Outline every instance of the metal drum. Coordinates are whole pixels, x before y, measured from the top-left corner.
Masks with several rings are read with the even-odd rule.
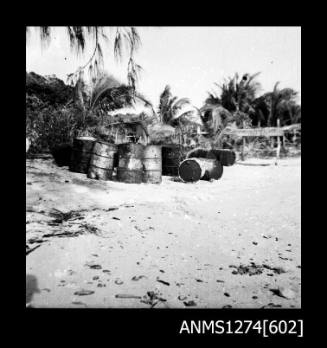
[[[117,171],[117,181],[128,183],[142,183],[143,179],[143,155],[144,145],[132,143],[128,143],[126,144],[122,144],[118,145],[118,159],[119,159]]]
[[[148,183],[153,183],[157,184],[162,182],[162,151],[160,145],[149,145],[144,148],[143,159],[143,182]]]
[[[90,162],[88,173],[88,177],[92,179],[105,180],[111,180],[113,172],[114,164],[114,156],[117,151],[117,147],[116,145],[101,141],[96,141],[94,145]]]
[[[89,165],[92,154],[92,150],[96,139],[92,137],[79,137],[74,139],[71,161],[70,162],[70,170],[73,172],[88,174]]]

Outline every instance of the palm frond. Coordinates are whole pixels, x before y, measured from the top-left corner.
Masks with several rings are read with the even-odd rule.
[[[51,37],[51,28],[48,26],[41,26],[40,29],[40,36],[41,44],[44,45],[44,44],[47,45],[50,43]]]
[[[106,73],[102,73],[102,75],[98,76],[92,88],[92,93],[90,99],[90,108],[93,108],[96,104],[100,97],[107,91],[111,89],[116,87],[120,87],[122,84],[115,78],[113,76]]]

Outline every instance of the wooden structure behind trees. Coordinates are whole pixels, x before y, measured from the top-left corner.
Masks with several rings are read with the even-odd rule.
[[[244,161],[244,153],[246,141],[246,137],[267,137],[271,139],[274,148],[274,137],[277,137],[276,159],[275,163],[276,165],[280,156],[281,140],[284,136],[284,131],[282,127],[280,127],[280,122],[278,118],[277,123],[277,127],[254,128],[250,128],[232,129],[228,132],[228,134],[237,136],[242,138],[241,160]]]

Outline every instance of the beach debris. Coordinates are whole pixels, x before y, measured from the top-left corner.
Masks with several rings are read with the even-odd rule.
[[[116,217],[112,217],[112,219],[116,220],[120,220],[120,218]]]
[[[199,279],[194,279],[198,282],[203,282],[203,280]]]
[[[66,221],[70,220],[74,220],[82,218],[80,213],[77,211],[70,211],[66,213],[63,212],[55,208],[53,208],[51,212],[49,214],[50,216],[55,218],[52,222],[52,223],[57,224],[61,224]]]
[[[94,291],[90,290],[81,289],[81,290],[74,292],[74,295],[80,296],[84,296],[94,294]]]
[[[284,260],[288,260],[290,259],[280,256],[279,257],[280,259]]]
[[[97,235],[99,234],[99,229],[96,227],[92,225],[85,223],[87,224],[82,224],[80,227],[87,231],[89,233]]]
[[[118,208],[116,207],[112,207],[105,210],[105,211],[109,212],[110,211],[118,210]]]
[[[62,232],[56,233],[56,232],[49,234],[45,234],[42,236],[46,238],[53,237],[76,237],[81,234],[83,233],[79,232],[76,232],[64,231],[66,232]],[[49,225],[53,225],[51,224],[49,223]]]
[[[255,263],[251,262],[251,265],[242,265],[242,264],[238,266],[232,265],[228,266],[231,268],[235,268],[236,269],[232,271],[232,274],[237,274],[241,275],[248,274],[249,276],[261,274],[263,273],[263,267],[258,265],[255,265]]]
[[[185,301],[187,298],[187,296],[185,296],[179,295],[178,298],[178,300],[183,301]]]
[[[221,308],[232,308],[232,305],[225,305]]]
[[[99,278],[99,276],[95,276],[91,279],[94,280],[98,280]]]
[[[77,305],[82,305],[86,306],[86,304],[80,301],[72,301],[72,304]]]
[[[216,280],[216,282],[220,283],[224,283],[224,281],[222,280]]]
[[[226,292],[223,294],[227,297],[230,297],[230,294]]]
[[[146,276],[142,275],[138,276],[134,276],[130,279],[133,281],[137,281],[143,278],[146,278]]]
[[[279,274],[286,273],[286,271],[281,267],[272,267],[268,265],[264,264],[261,266],[267,269],[271,270],[275,273]]]
[[[87,262],[85,265],[85,266],[90,268],[91,269],[102,269],[102,266],[93,262]]]
[[[281,267],[273,267],[265,264],[259,265],[258,265],[251,261],[250,265],[242,265],[242,264],[238,266],[232,265],[228,266],[231,268],[235,268],[236,269],[232,271],[232,274],[237,274],[241,275],[248,274],[249,276],[261,274],[263,273],[264,269],[267,269],[272,271],[277,274],[286,273],[286,271]],[[269,273],[266,275],[273,276],[273,274]]]
[[[281,297],[288,299],[294,299],[296,295],[294,291],[289,288],[284,287],[280,287],[276,289],[269,289],[273,294],[278,296]]]
[[[157,281],[167,286],[170,286],[170,283],[162,280],[158,278],[157,277]]]
[[[168,301],[160,296],[162,294],[157,291],[148,291],[146,295],[147,296],[143,296],[141,301],[140,302],[150,305],[151,309],[152,308],[156,305],[161,302],[165,302]]]
[[[111,271],[106,269],[102,270],[103,273],[111,273]]]
[[[268,304],[260,308],[278,308],[283,307],[281,305],[272,303],[268,303]]]
[[[185,306],[189,307],[193,306],[197,306],[196,302],[192,300],[188,301],[185,301],[183,302]]]
[[[115,284],[120,285],[122,285],[124,282],[119,278],[118,277],[115,281]]]
[[[256,242],[251,242],[253,243],[251,244],[258,245],[258,243]]]
[[[116,293],[115,298],[126,299],[140,299],[143,297],[131,294],[117,294]]]

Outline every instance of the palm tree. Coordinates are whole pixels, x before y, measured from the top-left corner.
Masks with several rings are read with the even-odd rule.
[[[220,98],[222,106],[231,112],[239,111],[250,114],[249,113],[253,112],[252,103],[261,87],[261,84],[254,79],[261,73],[258,72],[252,75],[247,73],[242,76],[241,80],[239,80],[239,75],[240,74],[236,73],[233,78],[226,79],[222,86],[215,84],[221,88],[221,93]]]
[[[75,103],[81,108],[84,115],[84,124],[87,117],[102,117],[102,121],[104,116],[108,114],[108,112],[126,107],[132,106],[137,101],[143,102],[145,106],[148,107],[155,113],[152,104],[140,93],[135,91],[132,86],[125,85],[120,82],[114,77],[105,72],[101,72],[92,82],[92,86],[87,86],[84,84],[82,79],[79,79],[75,87]]]
[[[291,88],[285,88],[280,90],[278,89],[279,81],[274,86],[273,91],[266,94],[266,96],[269,101],[268,107],[269,109],[269,116],[267,122],[269,126],[275,126],[278,118],[281,120],[281,125],[284,125],[288,123],[293,121],[293,111],[295,114],[299,114],[300,110],[297,106],[296,101],[298,94],[296,91]]]
[[[191,106],[191,101],[187,98],[180,98],[180,99],[176,96],[172,95],[170,86],[166,84],[165,90],[160,94],[159,111],[160,119],[162,123],[172,125],[176,125],[176,122],[181,118],[189,114],[190,110],[180,112],[184,106]]]
[[[114,55],[117,60],[121,60],[123,56],[125,47],[128,54],[127,76],[129,85],[135,90],[141,68],[134,60],[134,54],[139,47],[141,43],[139,35],[135,27],[114,27],[92,26],[67,26],[66,31],[70,42],[71,48],[76,54],[83,53],[86,46],[86,41],[94,39],[94,47],[93,52],[90,57],[84,65],[80,67],[73,73],[68,75],[68,79],[74,86],[80,78],[80,74],[87,69],[90,75],[94,77],[100,73],[103,67],[103,45],[112,41],[114,45]],[[48,44],[51,40],[52,34],[54,27],[44,26],[39,27],[41,42],[43,44]],[[27,39],[30,34],[31,27],[26,27],[26,31]]]
[[[259,72],[252,75],[245,73],[240,80],[237,72],[232,79],[231,77],[226,79],[222,85],[215,83],[216,86],[219,87],[219,92],[217,91],[208,92],[208,96],[202,109],[204,122],[208,124],[208,120],[212,120],[212,124],[209,127],[214,134],[222,130],[226,125],[232,121],[235,121],[237,125],[243,124],[243,121],[249,122],[249,116],[254,114],[255,112],[253,105],[256,96],[261,87],[260,83],[255,80],[260,73]]]

